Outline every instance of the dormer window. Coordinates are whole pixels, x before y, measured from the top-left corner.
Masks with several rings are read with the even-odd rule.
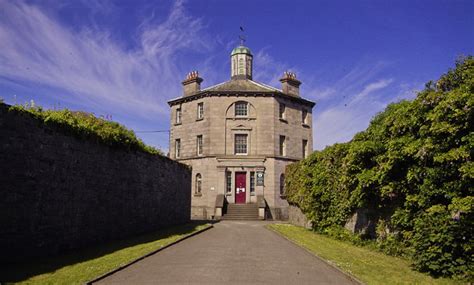
[[[241,117],[248,116],[248,103],[246,102],[236,102],[235,105],[235,116],[237,117]]]

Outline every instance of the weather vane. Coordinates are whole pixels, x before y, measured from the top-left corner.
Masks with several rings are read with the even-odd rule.
[[[241,25],[240,27],[240,30],[242,34],[239,35],[240,43],[241,46],[243,46],[246,39],[245,38],[244,33],[243,35],[244,31],[244,29]]]

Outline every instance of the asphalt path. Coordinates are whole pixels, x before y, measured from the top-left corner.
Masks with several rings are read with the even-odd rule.
[[[264,227],[268,222],[256,221],[223,221],[215,224],[213,228],[161,251],[130,266],[98,282],[100,284],[248,284],[357,284],[347,276],[303,249],[297,246]]]

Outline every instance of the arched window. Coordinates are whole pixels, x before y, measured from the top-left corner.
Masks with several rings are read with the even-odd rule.
[[[236,117],[241,116],[239,117],[248,116],[248,103],[244,101],[240,101],[235,103],[235,115]]]
[[[282,174],[280,176],[280,194],[281,196],[285,196],[286,193],[285,188],[285,176],[286,175]]]
[[[195,190],[195,194],[201,194],[202,186],[202,178],[201,174],[197,173],[199,174],[196,174]]]

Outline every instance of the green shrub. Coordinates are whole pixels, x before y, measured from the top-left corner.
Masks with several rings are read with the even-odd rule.
[[[473,213],[474,197],[467,197],[462,199],[458,199],[450,207],[454,212],[448,210],[448,208],[442,205],[435,205],[426,210],[415,223],[413,239],[412,240],[414,251],[413,259],[415,268],[421,271],[428,272],[436,276],[459,276],[465,278],[474,278],[473,270],[474,266],[473,255],[474,257],[473,230],[474,217]],[[464,204],[464,207],[457,208],[456,204]]]
[[[343,227],[349,217],[358,209],[366,209],[373,214],[370,218],[372,223],[377,223],[375,236],[378,249],[390,254],[412,256],[415,267],[436,276],[472,276],[472,232],[474,232],[472,211],[465,206],[474,194],[474,58],[470,56],[457,61],[456,66],[435,83],[429,82],[413,101],[403,101],[389,105],[384,111],[375,116],[366,130],[355,135],[349,143],[331,145],[322,151],[316,151],[304,160],[288,166],[286,178],[287,199],[292,204],[299,206],[313,224],[315,230],[342,239],[352,239],[334,228]],[[454,221],[450,216],[459,214],[461,219]],[[464,210],[452,210],[457,207]]]
[[[142,151],[147,153],[161,155],[160,151],[150,146],[145,145],[141,140],[137,138],[133,131],[128,129],[116,122],[110,121],[100,118],[95,117],[93,114],[79,111],[71,111],[67,109],[59,110],[45,110],[35,105],[33,101],[30,104],[10,106],[9,112],[15,112],[19,114],[27,114],[46,124],[60,129],[65,132],[80,138],[85,138],[95,140],[101,143],[114,147],[118,147],[130,150]]]

